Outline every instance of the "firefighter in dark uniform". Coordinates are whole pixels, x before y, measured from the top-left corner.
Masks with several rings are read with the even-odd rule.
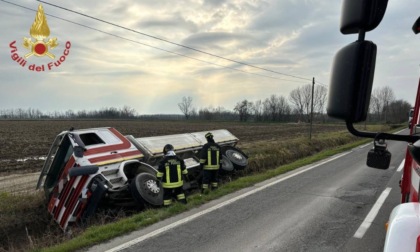
[[[202,178],[202,188],[201,192],[205,194],[209,192],[209,184],[213,190],[218,189],[218,172],[221,167],[221,147],[214,141],[212,132],[208,132],[205,136],[207,140],[207,143],[203,147],[200,153],[200,163],[202,170],[203,177]]]
[[[157,175],[157,179],[161,181],[164,192],[163,197],[163,205],[168,206],[172,204],[172,197],[176,198],[180,202],[186,204],[187,202],[183,188],[183,176],[188,173],[184,161],[175,154],[174,147],[170,144],[164,145],[163,152],[164,156],[163,160],[159,163]]]

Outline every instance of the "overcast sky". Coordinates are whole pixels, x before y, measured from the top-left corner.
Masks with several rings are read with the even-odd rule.
[[[34,21],[39,2],[34,0],[7,0],[22,7],[0,0],[0,70],[1,76],[0,109],[21,108],[34,108],[42,111],[93,110],[109,107],[121,108],[126,105],[135,109],[139,114],[180,113],[178,104],[184,96],[192,96],[194,108],[219,107],[232,110],[236,103],[244,99],[254,101],[266,98],[273,94],[288,97],[291,90],[306,84],[314,77],[318,85],[329,85],[333,57],[338,50],[357,39],[357,35],[341,35],[339,28],[342,1],[334,0],[145,0],[98,0],[46,1],[53,4],[136,31],[131,31],[43,3],[50,33],[48,39],[57,37],[58,47],[47,49],[56,58],[29,56],[24,67],[11,58],[14,53],[21,57],[32,51],[23,46],[23,38],[31,38],[30,29]],[[389,0],[385,16],[378,28],[366,34],[366,39],[375,42],[378,47],[374,87],[389,86],[394,90],[397,99],[404,99],[413,105],[419,78],[419,38],[410,29],[419,15],[420,4],[419,0]],[[271,70],[271,72],[225,60],[221,57]],[[48,68],[48,64],[55,61],[65,59],[58,67]],[[28,66],[44,66],[44,71],[31,71]],[[175,45],[180,44],[206,52],[206,54]],[[71,44],[68,55],[64,55],[67,41]],[[11,43],[17,48],[13,54]],[[156,39],[151,36],[160,38],[171,43]]]

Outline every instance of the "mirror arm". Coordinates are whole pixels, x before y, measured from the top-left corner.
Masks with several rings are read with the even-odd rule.
[[[364,41],[365,39],[365,33],[366,33],[364,30],[360,30],[358,34],[358,41]]]
[[[354,135],[360,137],[389,140],[402,141],[413,143],[420,139],[420,136],[410,135],[401,135],[385,133],[379,132],[379,133],[359,131],[355,129],[352,122],[350,122],[346,121],[346,125],[349,132]]]

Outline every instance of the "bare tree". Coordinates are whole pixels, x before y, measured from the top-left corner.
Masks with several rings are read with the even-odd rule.
[[[408,121],[408,114],[411,108],[411,104],[404,100],[396,100],[394,101],[393,101],[388,105],[386,109],[388,112],[388,121],[392,123],[403,123]]]
[[[270,97],[265,100],[263,104],[264,106],[264,114],[268,120],[275,121],[279,121],[284,120],[285,115],[289,115],[291,110],[289,105],[285,97],[281,96],[271,95]]]
[[[291,108],[287,100],[284,96],[278,96],[277,103],[278,101],[278,116],[280,121],[284,121],[290,114],[291,112]]]
[[[372,93],[372,97],[376,97],[370,100],[374,100],[371,103],[373,102],[377,104],[373,104],[378,113],[379,113],[380,117],[379,119],[383,119],[382,118],[386,121],[387,121],[387,115],[388,111],[387,109],[390,103],[394,101],[395,100],[395,96],[393,90],[388,86],[384,86],[386,87],[379,87],[374,89]]]
[[[251,110],[253,106],[252,102],[247,101],[246,99],[242,101],[237,103],[234,109],[239,115],[239,120],[242,121],[247,121],[249,117]]]
[[[136,113],[135,109],[130,107],[126,105],[124,107],[120,109],[122,119],[123,118],[130,118],[134,117]]]
[[[189,96],[187,97],[184,96],[182,99],[182,102],[178,103],[178,106],[181,111],[185,116],[186,119],[190,119],[189,118],[194,110],[192,106],[192,104],[193,98]]]
[[[289,99],[292,104],[294,108],[298,113],[300,118],[303,117],[305,121],[309,121],[309,119],[311,108],[311,102],[312,88],[311,84],[307,84],[309,85],[302,86],[292,90],[289,96]]]
[[[323,114],[325,111],[325,106],[327,99],[327,88],[323,86],[315,86],[314,91],[314,112],[316,113]]]
[[[375,93],[373,92],[371,96],[369,108],[370,112],[375,115],[376,119],[376,120],[380,120],[381,106],[380,102]]]
[[[303,115],[304,111],[304,106],[302,94],[300,90],[300,88],[295,88],[297,89],[292,90],[289,95],[289,101],[290,101],[295,112],[296,113],[298,114],[300,120]]]
[[[303,86],[302,86],[292,90],[289,96],[289,100],[292,104],[292,106],[299,115],[299,117],[304,119],[305,121],[309,122],[310,118],[312,98],[312,84],[308,84]],[[325,109],[325,105],[327,100],[327,89],[326,87],[318,85],[314,87],[314,92],[313,97],[314,95],[313,104],[315,113],[323,114]]]
[[[275,121],[277,120],[278,112],[278,104],[276,95],[271,95],[269,99],[268,97],[264,102],[264,105],[265,113],[270,119],[271,121]]]
[[[263,102],[261,100],[257,100],[254,104],[252,108],[253,113],[255,117],[256,122],[257,121],[262,121],[263,113]]]

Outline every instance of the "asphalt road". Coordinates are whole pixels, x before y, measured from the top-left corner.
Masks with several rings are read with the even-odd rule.
[[[406,143],[389,141],[388,148],[392,154],[391,167],[385,171],[366,167],[366,155],[372,144],[360,147],[315,164],[309,165],[238,192],[128,235],[91,248],[90,251],[198,251],[202,252],[215,251],[382,251],[385,238],[385,224],[393,207],[400,203],[400,196],[398,182],[402,173],[397,170],[405,156]],[[383,204],[376,203],[385,189],[389,194],[380,197],[385,200]],[[379,213],[375,216],[375,208]]]

